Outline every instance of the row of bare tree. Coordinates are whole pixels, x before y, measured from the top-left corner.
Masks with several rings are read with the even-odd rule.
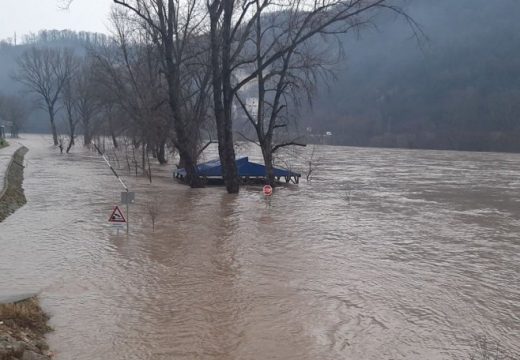
[[[388,10],[400,14],[413,23],[393,0],[115,0],[112,15],[113,39],[89,46],[86,56],[77,57],[68,49],[32,48],[20,57],[17,78],[40,96],[49,116],[55,144],[58,142],[55,122],[58,108],[63,109],[69,128],[68,152],[74,143],[77,124],[81,123],[86,145],[90,142],[93,134],[101,129],[111,135],[115,146],[119,135],[130,137],[145,152],[152,152],[162,164],[166,162],[165,147],[172,143],[187,173],[186,180],[191,187],[203,186],[197,172],[197,160],[215,131],[225,184],[229,193],[238,193],[240,183],[235,162],[234,119],[243,118],[249,125],[249,134],[243,136],[260,145],[266,167],[266,181],[274,184],[273,155],[283,146],[304,145],[287,130],[302,99],[309,99],[318,80],[329,75],[333,65],[341,54],[341,46],[336,40],[335,35],[359,30],[372,23],[380,10]]]

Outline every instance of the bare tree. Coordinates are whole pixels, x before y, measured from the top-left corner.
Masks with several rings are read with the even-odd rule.
[[[485,336],[475,336],[475,344],[472,350],[473,350],[471,354],[469,354],[469,360],[512,360],[519,358],[515,354],[511,353],[501,346],[499,342],[491,340],[491,339]]]
[[[161,69],[167,85],[168,103],[171,111],[173,128],[175,136],[174,143],[179,153],[183,165],[187,173],[186,181],[192,187],[202,187],[202,182],[197,174],[196,161],[197,152],[193,151],[198,144],[197,139],[192,133],[197,130],[197,126],[183,108],[187,100],[194,95],[190,91],[193,87],[184,85],[194,83],[191,78],[186,79],[184,75],[192,73],[190,67],[198,65],[198,52],[191,50],[197,48],[194,44],[203,44],[202,27],[205,16],[199,0],[133,0],[129,1],[115,0],[113,1],[128,11],[129,21],[140,24],[149,34],[159,54],[161,62]]]
[[[58,136],[55,121],[58,106],[57,102],[65,84],[71,75],[72,68],[74,63],[72,50],[68,49],[42,48],[33,47],[23,53],[18,60],[18,69],[14,76],[14,78],[26,86],[32,92],[39,96],[41,106],[48,111],[54,143],[56,147],[58,144]]]
[[[58,146],[60,150],[61,155],[62,154],[64,149],[65,139],[63,135],[59,133],[57,137],[58,143],[57,147]]]
[[[273,0],[207,0],[210,19],[211,48],[212,56],[214,109],[218,133],[220,159],[223,166],[223,173],[228,192],[238,192],[239,186],[233,148],[233,101],[239,91],[253,81],[258,81],[259,97],[266,93],[264,87],[268,76],[276,74],[278,80],[274,82],[277,89],[271,99],[271,117],[266,128],[262,128],[257,119],[264,119],[263,110],[266,101],[259,101],[259,113],[253,124],[263,139],[259,139],[266,151],[264,155],[267,165],[272,162],[272,155],[283,143],[271,146],[274,129],[278,126],[275,118],[285,106],[279,102],[291,85],[289,69],[293,68],[298,54],[304,45],[317,36],[331,36],[357,29],[370,22],[377,10],[390,10],[402,15],[413,25],[413,21],[398,7],[394,5],[391,0],[291,0],[282,2]],[[285,19],[262,29],[262,20],[276,12]],[[274,72],[269,72],[278,62],[281,66]],[[256,51],[249,51],[252,43]],[[267,173],[268,179],[273,176]]]
[[[267,182],[273,184],[273,157],[280,148],[292,145],[305,145],[288,131],[289,123],[294,120],[295,109],[303,97],[310,99],[316,83],[328,70],[327,56],[331,54],[318,45],[316,39],[334,40],[337,35],[359,30],[372,23],[378,11],[391,11],[401,15],[416,29],[415,23],[396,5],[400,0],[290,0],[286,1],[264,0],[113,0],[120,10],[114,14],[118,53],[114,55],[112,46],[108,45],[106,49],[109,56],[98,56],[99,65],[104,68],[110,83],[107,87],[117,94],[118,104],[133,124],[125,129],[135,148],[140,147],[143,173],[149,151],[162,162],[166,133],[170,137],[180,156],[180,162],[187,172],[186,180],[193,187],[203,186],[196,167],[198,157],[204,148],[202,126],[207,119],[209,105],[207,100],[211,94],[223,178],[229,193],[238,193],[240,184],[235,159],[233,118],[237,101],[252,126],[264,158]],[[335,54],[341,52],[340,42],[331,42],[331,51]],[[257,99],[254,111],[247,106],[248,97]]]
[[[77,75],[75,79],[75,90],[77,98],[76,103],[78,117],[83,131],[84,145],[87,146],[91,144],[93,136],[96,132],[97,128],[100,124],[96,120],[96,115],[100,113],[99,104],[97,95],[98,87],[92,75],[94,65],[86,58],[81,64],[77,72]]]
[[[66,153],[69,153],[71,149],[75,142],[76,127],[79,121],[76,111],[76,105],[77,99],[74,93],[75,89],[73,87],[71,79],[68,79],[64,85],[61,97],[63,105],[65,112],[66,122],[68,126],[69,134],[69,142],[66,149]]]
[[[113,16],[114,29],[114,42],[91,50],[90,54],[95,64],[95,69],[91,72],[99,89],[98,93],[103,94],[98,100],[105,110],[105,116],[114,144],[116,130],[115,125],[119,126],[118,132],[133,138],[132,145],[141,147],[142,155],[142,168],[144,174],[146,166],[145,160],[148,149],[165,145],[169,135],[169,113],[164,110],[167,106],[166,95],[158,69],[160,65],[158,57],[153,46],[145,41],[147,34],[142,31],[130,29],[126,23],[122,21],[120,13],[114,11]],[[157,159],[163,164],[166,160],[162,156]]]
[[[155,231],[155,227],[156,221],[159,215],[160,215],[161,207],[158,199],[154,197],[147,205],[148,214],[152,223],[152,229],[153,233]]]
[[[266,181],[271,185],[275,185],[273,169],[274,156],[277,151],[286,146],[306,146],[300,136],[294,136],[290,134],[289,127],[291,120],[298,115],[297,109],[301,102],[302,95],[310,101],[320,76],[324,78],[332,72],[332,67],[340,56],[334,56],[338,46],[331,49],[322,43],[306,42],[297,47],[292,48],[280,58],[263,70],[263,61],[285,45],[280,36],[292,31],[286,24],[294,24],[292,17],[299,15],[284,12],[271,14],[261,17],[257,17],[250,41],[253,45],[248,52],[244,51],[243,58],[251,64],[246,67],[250,72],[258,69],[257,78],[239,91],[235,95],[247,119],[255,131],[257,140],[252,140],[261,148],[266,168]],[[252,104],[248,105],[246,100],[253,100]],[[257,1],[257,7],[261,6]]]
[[[316,168],[322,159],[317,158],[316,153],[316,145],[312,145],[312,148],[311,153],[307,161],[307,168],[306,179],[309,183],[312,179],[312,174],[316,169]]]
[[[250,5],[245,2],[237,21],[233,24],[235,9],[235,0],[208,0],[207,4],[210,22],[211,64],[213,73],[212,84],[215,119],[217,128],[219,157],[222,167],[222,173],[228,193],[239,193],[239,183],[238,172],[235,160],[232,114],[234,93],[233,95],[232,78],[233,62],[232,45],[246,15]]]

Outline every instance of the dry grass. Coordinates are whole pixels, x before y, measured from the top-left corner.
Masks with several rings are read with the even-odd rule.
[[[42,336],[46,333],[52,330],[47,324],[49,317],[42,311],[36,298],[32,298],[27,300],[12,304],[0,304],[0,321],[9,327],[29,330],[38,336]]]
[[[491,340],[484,336],[479,336],[481,337],[476,337],[474,350],[469,356],[469,360],[515,360],[520,358],[510,353],[506,350],[501,347],[500,343],[495,341]]]

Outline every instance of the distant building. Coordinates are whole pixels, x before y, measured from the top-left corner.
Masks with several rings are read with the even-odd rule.
[[[336,139],[331,131],[317,132],[313,132],[311,127],[309,127],[305,130],[307,130],[307,140],[309,143],[325,145],[332,145],[334,144]]]
[[[0,138],[5,139],[6,137],[6,132],[10,132],[12,138],[18,137],[17,136],[18,134],[16,133],[14,125],[12,122],[5,121],[1,121],[1,118],[0,120]]]

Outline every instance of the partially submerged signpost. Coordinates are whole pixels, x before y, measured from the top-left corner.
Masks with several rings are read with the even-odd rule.
[[[263,191],[264,195],[269,197],[271,196],[273,192],[273,188],[268,184],[263,187]]]
[[[121,192],[121,203],[126,205],[126,220],[118,206],[115,207],[109,219],[109,222],[116,226],[120,226],[126,223],[126,228],[127,236],[129,233],[129,204],[135,201],[135,192],[130,192],[127,186],[119,176],[106,157],[101,151],[95,143],[94,146],[97,151],[102,157],[111,170],[112,172],[119,181],[125,190],[124,192]]]
[[[271,185],[267,184],[262,189],[264,195],[267,200],[267,207],[270,207],[271,205],[271,197],[273,193],[273,189]]]
[[[118,206],[115,206],[110,217],[108,221],[115,227],[117,228],[117,233],[119,236],[119,228],[125,225],[126,224],[128,230],[128,223],[123,214]]]

